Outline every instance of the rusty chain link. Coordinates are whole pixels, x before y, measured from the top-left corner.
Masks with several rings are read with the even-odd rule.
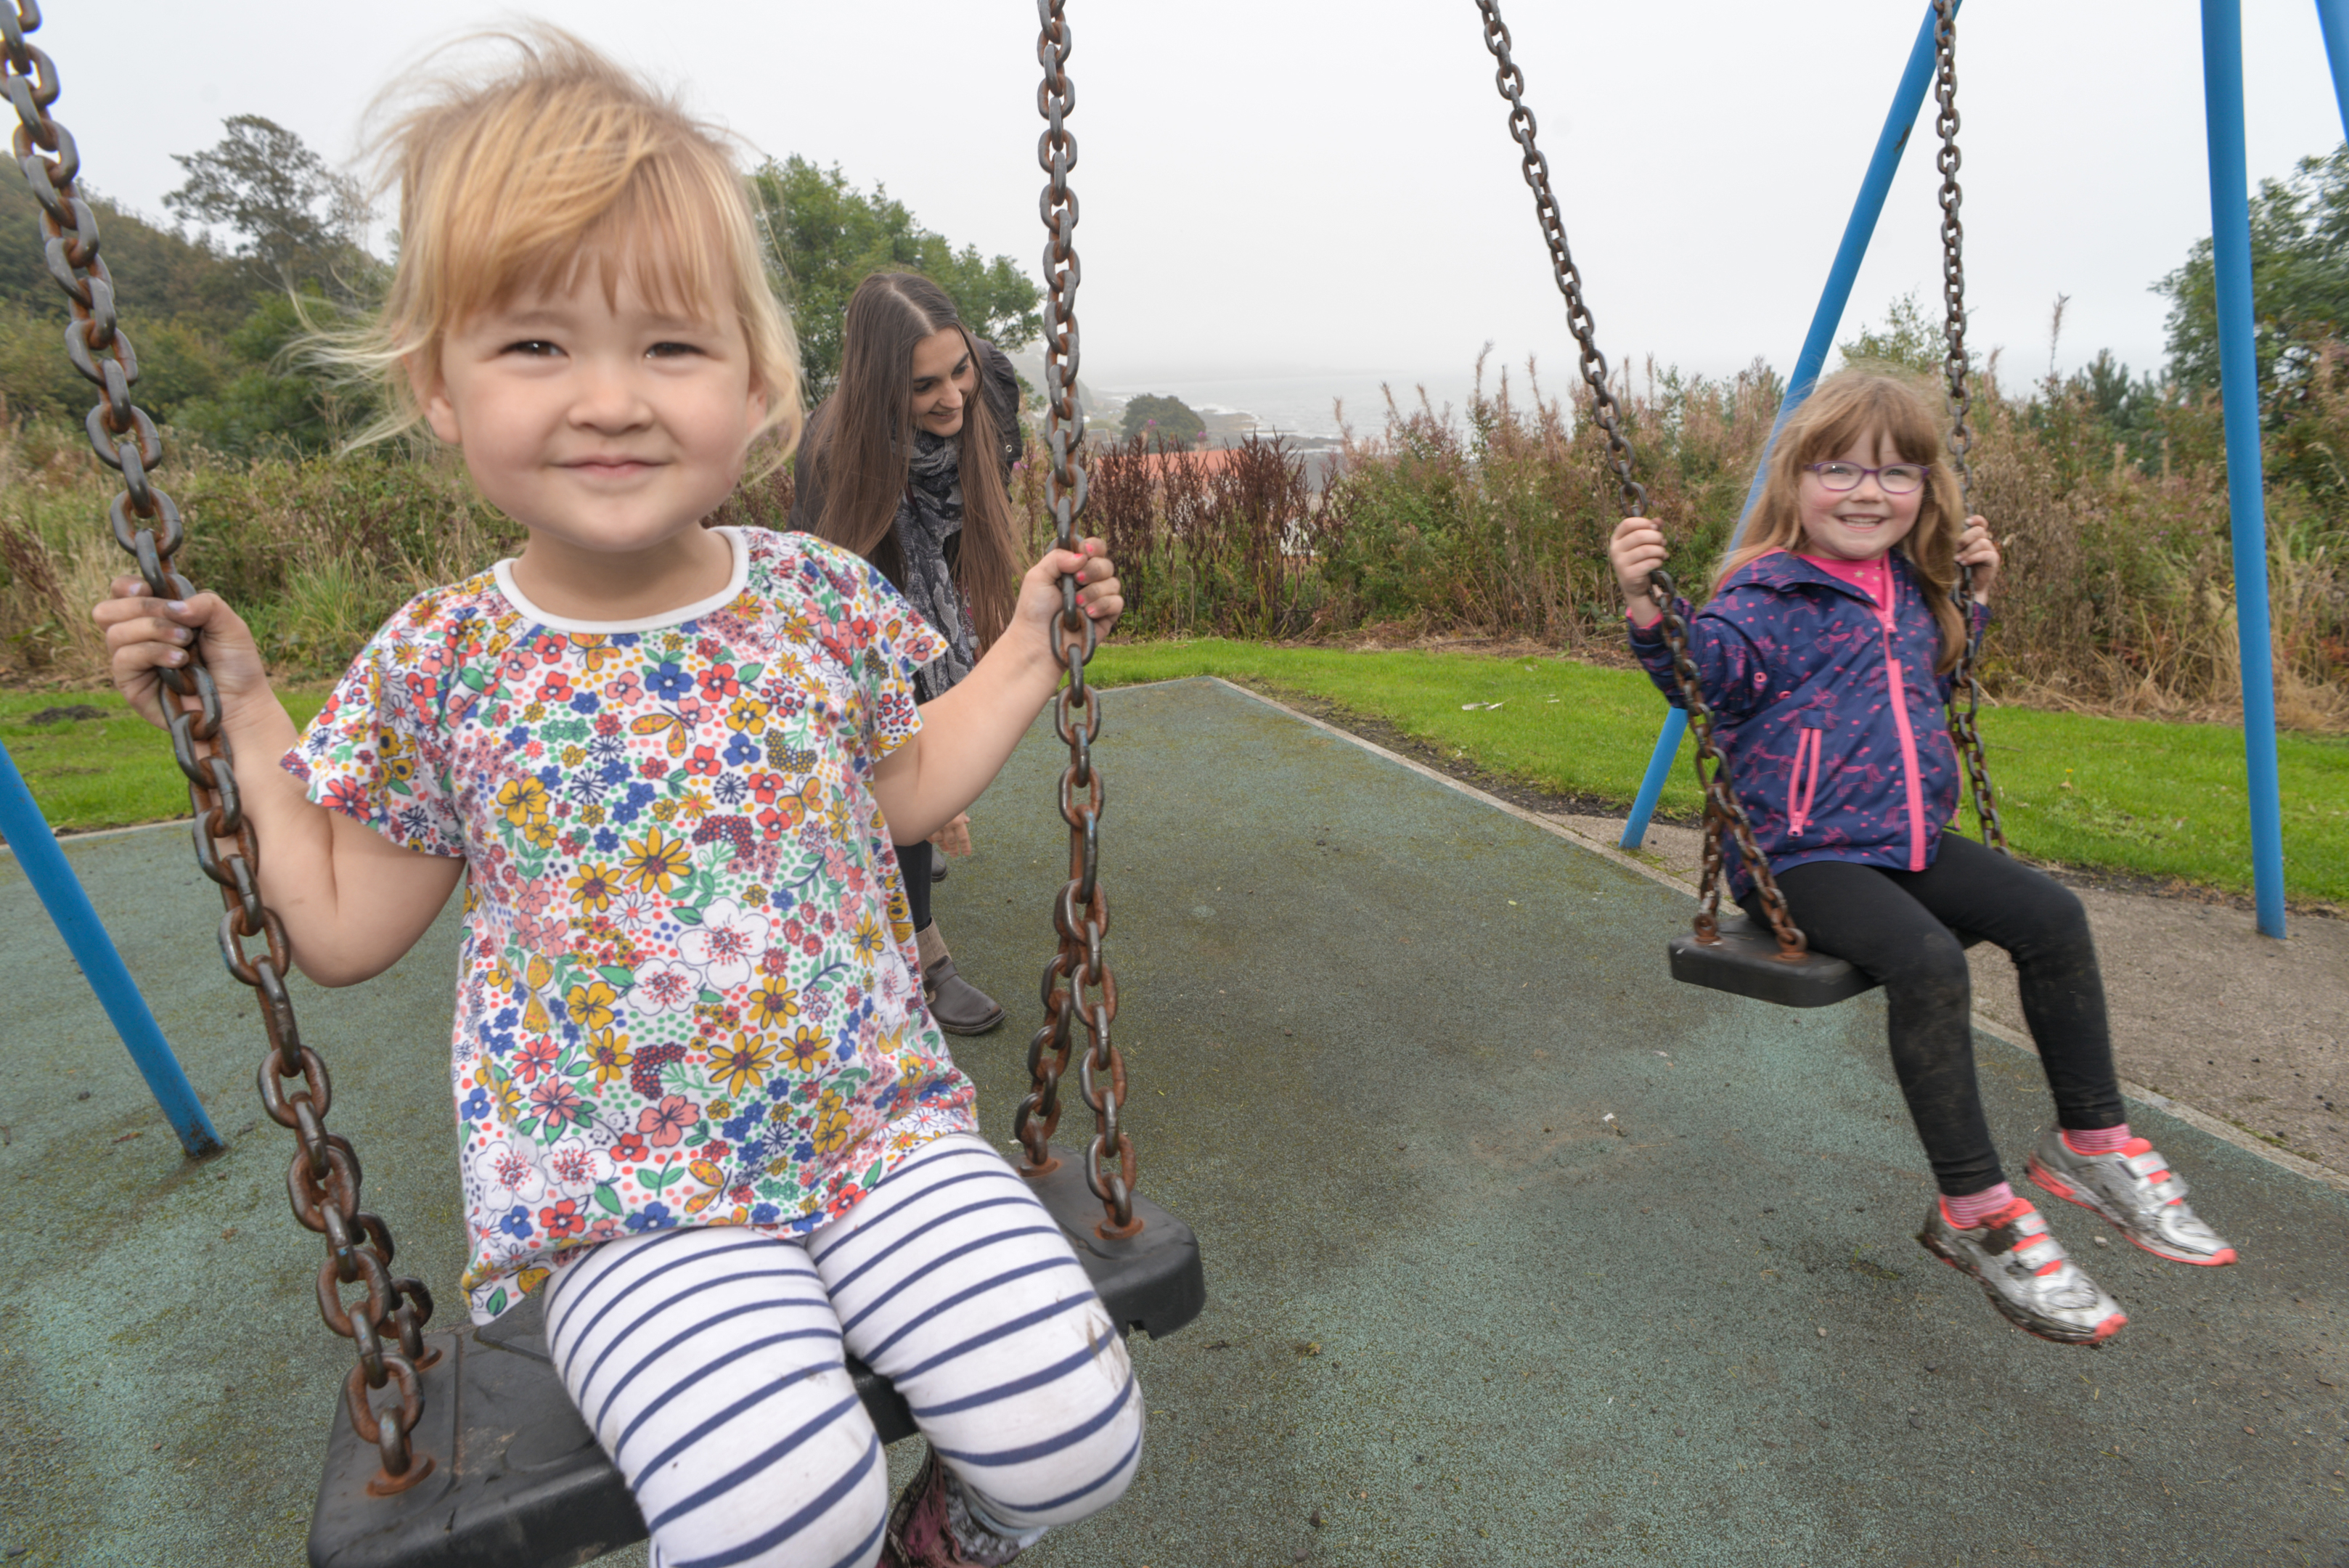
[[[1080,577],[1064,573],[1054,637],[1069,680],[1055,700],[1055,729],[1071,753],[1059,787],[1060,812],[1070,829],[1070,878],[1054,901],[1054,923],[1061,946],[1044,970],[1040,988],[1046,1018],[1028,1047],[1032,1086],[1014,1118],[1028,1176],[1041,1176],[1057,1165],[1048,1145],[1061,1116],[1060,1086],[1071,1063],[1076,1025],[1083,1028],[1088,1041],[1079,1066],[1079,1091],[1097,1119],[1086,1157],[1086,1183],[1105,1210],[1099,1235],[1128,1237],[1143,1228],[1133,1209],[1137,1156],[1120,1118],[1126,1096],[1125,1066],[1111,1033],[1117,1009],[1116,981],[1102,950],[1109,927],[1107,898],[1099,879],[1099,826],[1104,790],[1091,748],[1102,727],[1102,703],[1084,676],[1098,639],[1093,623],[1079,605]],[[1072,302],[1082,274],[1072,239],[1080,208],[1067,179],[1077,160],[1077,144],[1066,123],[1073,109],[1073,87],[1065,68],[1073,40],[1061,0],[1039,0],[1040,112],[1048,124],[1039,142],[1039,163],[1050,176],[1039,205],[1048,233],[1043,350],[1050,465],[1044,483],[1059,549],[1075,550],[1083,536],[1078,526],[1088,490],[1081,451],[1085,421],[1075,393],[1081,347]]]
[[[1707,820],[1696,933],[1704,943],[1717,940],[1723,835],[1733,834],[1785,960],[1803,958],[1808,947],[1754,840],[1751,824],[1730,786],[1723,758],[1714,739],[1714,721],[1689,648],[1689,630],[1671,573],[1659,566],[1649,577],[1649,592],[1661,612],[1676,681],[1696,740],[1695,771],[1705,799]],[[1606,437],[1611,463],[1629,516],[1647,516],[1648,493],[1635,477],[1633,452],[1620,427],[1619,411],[1562,223],[1562,212],[1552,190],[1548,161],[1537,146],[1535,116],[1523,99],[1524,78],[1510,52],[1510,36],[1495,0],[1478,0],[1486,47],[1496,61],[1496,87],[1509,106],[1509,130],[1523,152],[1522,166],[1580,355],[1580,371],[1592,399],[1592,416]]]
[[[218,945],[230,973],[256,992],[270,1047],[256,1075],[264,1107],[274,1121],[295,1132],[298,1146],[286,1177],[296,1220],[327,1240],[316,1293],[322,1317],[336,1333],[355,1342],[359,1358],[346,1385],[351,1418],[361,1437],[378,1445],[383,1467],[367,1489],[380,1496],[409,1487],[433,1469],[433,1459],[409,1442],[423,1407],[418,1371],[438,1356],[421,1339],[433,1303],[421,1282],[389,1275],[395,1245],[383,1220],[360,1209],[360,1165],[349,1141],[324,1127],[333,1092],[324,1060],[302,1041],[284,981],[290,969],[290,941],[279,917],[262,901],[256,881],[258,849],[253,824],[245,817],[225,734],[220,696],[197,640],[184,668],[157,670],[171,697],[165,703],[174,760],[188,781],[198,866],[222,891]],[[47,269],[70,303],[65,346],[76,370],[100,391],[84,424],[96,457],[121,474],[123,487],[108,509],[111,531],[155,597],[183,601],[196,591],[173,564],[185,535],[178,505],[150,478],[164,456],[155,422],[130,400],[140,374],[132,344],[119,324],[115,294],[89,200],[76,189],[80,168],[75,139],[47,113],[60,88],[53,61],[27,40],[42,23],[37,0],[0,0],[0,88],[16,112],[12,152],[41,211]],[[370,1409],[366,1391],[395,1385],[398,1402],[379,1413]],[[340,1286],[363,1284],[364,1301],[345,1303]],[[303,1086],[289,1096],[284,1081],[299,1077]]]
[[[1942,180],[1939,197],[1942,213],[1945,376],[1951,424],[1949,445],[1961,483],[1961,516],[1971,515],[1970,402],[1967,377],[1961,188],[1957,177],[1961,160],[1956,140],[1961,120],[1955,105],[1954,19],[1958,0],[1935,0],[1937,131],[1941,140],[1936,164]],[[1979,641],[1972,600],[1972,567],[1961,564],[1954,596],[1965,633],[1948,704],[1948,725],[1965,756],[1971,797],[1985,839],[2002,854],[2008,852],[1977,722],[1982,691],[1976,672]]]

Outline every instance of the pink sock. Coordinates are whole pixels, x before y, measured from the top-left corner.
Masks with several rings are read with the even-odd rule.
[[[1940,1200],[1944,1215],[1951,1225],[1959,1229],[1975,1228],[2017,1201],[2016,1197],[2008,1182],[2002,1181],[1978,1193],[1957,1197],[1943,1196]]]
[[[2129,1127],[2125,1123],[2110,1128],[2088,1130],[2064,1129],[2062,1134],[2064,1142],[2075,1153],[2090,1156],[2120,1152],[2132,1137]]]

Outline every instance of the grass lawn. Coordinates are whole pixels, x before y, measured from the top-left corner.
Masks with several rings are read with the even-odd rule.
[[[1510,777],[1555,792],[1595,796],[1629,805],[1651,753],[1665,706],[1643,674],[1553,659],[1408,650],[1367,653],[1205,640],[1104,645],[1094,664],[1103,685],[1210,675],[1318,696]],[[2234,728],[2075,715],[2012,708],[1984,711],[1982,724],[2010,843],[2030,857],[2077,867],[2186,880],[2246,893],[2251,888],[2241,732]],[[2287,891],[2292,898],[2349,905],[2349,738],[2286,732],[2279,738]],[[1686,742],[1663,795],[1664,810],[1692,815],[1701,809]]]
[[[1096,679],[1107,686],[1210,674],[1318,697],[1540,789],[1629,804],[1652,749],[1664,705],[1641,674],[1553,659],[1406,650],[1369,653],[1205,640],[1106,645],[1095,659]],[[2180,879],[2246,893],[2251,886],[2240,732],[2221,726],[2153,722],[2003,708],[1984,712],[1983,728],[2011,842],[2032,857],[2082,867]],[[132,716],[114,693],[0,692],[0,736],[53,826],[86,829],[184,816],[187,798],[163,735]],[[2280,741],[2287,888],[2292,898],[2349,905],[2349,738],[2285,733]],[[1666,811],[1692,815],[1699,807],[1685,744],[1662,801]],[[35,711],[82,702],[102,709],[109,718],[31,725]],[[316,713],[324,691],[295,691],[285,697],[297,722]]]
[[[185,780],[172,762],[168,734],[134,715],[115,691],[98,692],[0,691],[0,739],[53,827],[83,830],[185,817],[190,811]],[[295,722],[305,722],[324,702],[324,691],[281,692]],[[33,724],[28,721],[41,711],[81,705],[101,709],[107,717]],[[254,763],[239,758],[241,768]]]

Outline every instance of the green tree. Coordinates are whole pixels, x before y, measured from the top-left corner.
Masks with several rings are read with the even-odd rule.
[[[1144,394],[1130,400],[1125,408],[1120,431],[1128,441],[1138,436],[1160,447],[1188,447],[1206,431],[1202,418],[1174,396]]]
[[[233,115],[223,122],[227,134],[209,151],[172,157],[189,175],[185,183],[162,199],[169,211],[197,223],[225,225],[242,238],[237,254],[251,262],[260,279],[285,288],[313,281],[334,287],[337,275],[355,261],[368,214],[365,192],[357,182],[337,171],[291,131],[259,115]]]
[[[2250,210],[2255,353],[2262,402],[2273,417],[2278,398],[2304,387],[2326,345],[2349,327],[2349,142],[2324,158],[2303,158],[2288,182],[2262,181]],[[2151,286],[2172,303],[2166,323],[2170,379],[2183,390],[2216,389],[2220,381],[2212,242],[2208,236],[2194,244],[2184,265]]]
[[[1942,323],[1928,319],[1915,290],[1892,300],[1882,327],[1865,327],[1852,339],[1837,346],[1846,363],[1893,367],[1923,375],[1939,375],[1945,365],[1946,343]]]
[[[795,155],[779,162],[770,160],[754,172],[751,183],[778,289],[792,308],[811,404],[828,395],[839,372],[843,313],[854,286],[876,270],[906,270],[926,275],[945,290],[971,330],[1009,350],[1023,347],[1040,332],[1040,289],[1008,255],[984,258],[972,244],[957,250],[945,237],[925,228],[878,183],[869,193],[852,189],[837,166],[826,171]]]

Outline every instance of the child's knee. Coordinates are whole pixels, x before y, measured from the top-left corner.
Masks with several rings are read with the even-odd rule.
[[[1087,1393],[1084,1398],[1061,1398],[1006,1423],[1000,1434],[1015,1440],[978,1452],[942,1451],[963,1483],[992,1518],[1009,1532],[1073,1523],[1110,1506],[1124,1494],[1137,1469],[1144,1434],[1144,1409],[1138,1386],[1131,1375],[1121,1339],[1113,1354],[1103,1357],[1103,1372],[1116,1369],[1115,1380],[1071,1379]]]

